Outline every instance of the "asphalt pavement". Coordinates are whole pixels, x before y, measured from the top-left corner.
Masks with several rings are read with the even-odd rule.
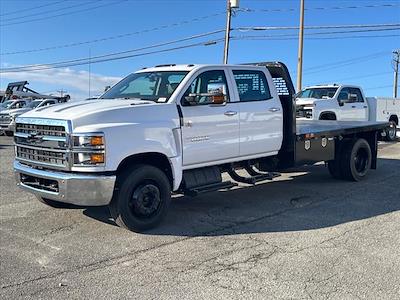
[[[252,186],[242,185],[230,191],[210,193],[194,198],[174,196],[169,215],[160,227],[149,232],[138,234],[117,227],[110,218],[107,208],[54,209],[41,204],[30,194],[19,190],[15,184],[12,167],[13,153],[12,139],[0,135],[0,299],[128,299],[338,299],[400,299],[400,143],[380,143],[378,170],[372,171],[366,180],[360,183],[333,180],[323,164],[294,170],[273,181]]]

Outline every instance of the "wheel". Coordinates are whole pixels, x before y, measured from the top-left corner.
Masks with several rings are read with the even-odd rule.
[[[339,162],[337,160],[327,161],[328,167],[329,172],[333,178],[338,179],[342,179],[342,176],[340,170]]]
[[[397,125],[395,121],[390,121],[389,124],[390,124],[388,128],[386,128],[386,138],[385,136],[386,141],[395,141],[396,139]]]
[[[147,165],[137,165],[123,173],[117,180],[117,189],[109,206],[110,214],[118,225],[133,231],[139,232],[156,227],[162,220],[165,216],[171,201],[171,188],[170,183],[165,173],[159,169],[155,167]]]
[[[42,203],[47,205],[48,206],[55,208],[71,208],[75,206],[69,203],[65,203],[48,199],[40,197],[37,197],[38,200]]]
[[[371,148],[368,143],[365,139],[359,139],[355,141],[349,141],[343,146],[340,157],[340,171],[343,179],[355,181],[360,181],[366,177],[371,166],[372,156]]]
[[[12,137],[13,135],[13,131],[5,131],[5,135],[9,137]]]

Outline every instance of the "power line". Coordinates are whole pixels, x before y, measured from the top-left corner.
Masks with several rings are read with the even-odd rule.
[[[395,35],[394,34],[390,35],[359,35],[345,36],[323,37],[311,37],[305,36],[305,39],[310,40],[315,40],[346,39],[351,39],[366,38],[370,39],[371,38],[384,38],[399,37],[399,35]],[[288,38],[276,36],[278,37],[271,35],[267,36],[240,36],[232,37],[232,39],[237,40],[251,40],[255,41],[260,40],[258,41],[267,40],[280,40],[278,41],[287,40],[298,40],[298,38],[296,37],[286,37]]]
[[[331,80],[325,80],[325,82],[321,82],[310,84],[307,85],[314,85],[323,84],[327,82],[339,82],[349,80],[366,78],[382,76],[383,75],[391,74],[392,73],[390,70],[389,72],[385,72],[369,74],[356,76],[348,77],[339,79]]]
[[[327,25],[309,26],[305,26],[304,29],[312,30],[321,29],[333,29],[346,28],[350,29],[353,28],[369,28],[392,27],[399,27],[400,23],[390,23],[388,24],[364,24],[342,25]],[[244,31],[253,31],[276,30],[297,30],[300,28],[297,26],[254,26],[250,27],[243,27],[233,28],[233,30]]]
[[[340,31],[320,32],[308,33],[304,34],[307,36],[316,35],[325,35],[340,34],[357,33],[374,32],[383,31],[387,31],[400,30],[400,26],[397,28],[388,28],[374,29],[354,30]],[[236,36],[236,38],[241,39],[241,38],[248,39],[254,38],[255,39],[259,38],[262,39],[262,38],[267,39],[271,38],[272,39],[280,39],[283,37],[293,37],[297,39],[299,35],[295,34],[274,34],[272,35],[248,35]],[[341,36],[339,37],[331,37],[334,38],[344,38],[347,36]],[[370,35],[365,35],[361,37],[370,37]],[[399,35],[395,35],[393,36],[397,36]]]
[[[159,50],[140,53],[110,58],[100,59],[95,61],[91,61],[90,64],[119,60],[135,57],[145,56],[148,55],[169,52],[189,48],[193,47],[204,46],[208,46],[217,44],[223,41],[225,39],[221,38],[220,39],[190,44],[176,47]],[[25,70],[13,71],[9,71],[5,69],[0,70],[0,73],[12,73],[25,72],[38,71],[57,68],[61,68],[73,66],[84,65],[88,64],[88,62],[79,62],[75,63],[66,65],[50,66],[45,65],[43,66],[36,66],[36,68],[29,68]]]
[[[62,66],[62,67],[74,65],[77,63],[82,64],[87,64],[89,60],[91,63],[96,60],[108,58],[114,56],[150,49],[169,45],[203,37],[212,35],[223,32],[225,30],[221,29],[222,30],[217,30],[210,32],[203,33],[187,37],[180,39],[169,41],[148,46],[124,51],[117,52],[96,56],[88,58],[83,58],[56,62],[43,64],[41,65],[48,67],[53,67]],[[0,73],[17,71],[29,69],[37,67],[37,65],[28,65],[24,66],[11,68],[0,69]]]
[[[217,13],[209,15],[198,17],[188,20],[186,20],[170,24],[155,27],[138,31],[122,34],[100,38],[86,41],[72,43],[54,46],[41,48],[9,52],[0,53],[1,56],[28,53],[38,52],[51,50],[72,47],[89,44],[111,40],[113,40],[131,36],[161,30],[170,28],[189,24],[195,22],[197,22],[224,14],[226,13],[222,12],[221,13]]]
[[[37,6],[23,9],[21,9],[14,11],[8,12],[1,14],[0,15],[1,16],[10,15],[23,12],[25,11],[29,11],[36,10],[36,9],[50,6],[56,5],[56,4],[64,2],[66,0],[62,0],[60,1],[54,2]]]
[[[72,8],[83,6],[96,3],[98,1],[88,1],[90,2],[86,2],[77,4],[71,6],[58,8],[45,11],[41,11],[38,13],[29,14],[15,17],[3,19],[0,19],[1,24],[2,23],[5,22],[19,19],[28,18],[32,16],[36,16],[40,15],[47,14],[54,12],[65,10]],[[99,0],[101,1],[103,0]]]
[[[390,3],[386,4],[365,5],[351,6],[343,6],[321,7],[317,7],[305,8],[305,11],[311,11],[316,10],[320,11],[327,10],[334,10],[351,9],[372,8],[389,8],[396,7],[400,6],[400,4],[396,3]],[[242,12],[296,12],[299,10],[295,8],[275,9],[256,9],[246,8],[242,8],[237,10],[237,11]]]
[[[47,20],[52,18],[56,18],[56,17],[69,15],[79,13],[96,9],[112,5],[116,5],[129,0],[121,0],[119,1],[106,3],[104,4],[88,8],[64,13],[58,14],[51,16],[43,17],[24,21],[20,22],[13,22],[4,24],[0,24],[0,28],[3,27],[14,25],[29,23],[43,20]]]

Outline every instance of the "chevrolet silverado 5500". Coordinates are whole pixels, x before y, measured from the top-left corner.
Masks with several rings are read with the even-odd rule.
[[[39,200],[51,206],[63,207],[67,205],[94,206],[108,205],[116,223],[133,231],[142,231],[156,226],[164,217],[169,207],[172,192],[194,196],[201,193],[234,187],[239,182],[253,184],[279,176],[278,171],[295,166],[325,161],[331,174],[335,178],[358,181],[363,179],[370,169],[375,169],[377,164],[377,134],[388,124],[375,122],[301,121],[297,122],[293,85],[285,65],[281,63],[257,63],[242,65],[165,65],[142,69],[126,77],[95,101],[72,102],[61,105],[45,107],[27,113],[16,119],[15,146],[16,155],[14,166],[17,185],[36,195]],[[227,172],[233,181],[222,181],[222,172]],[[238,169],[247,172],[246,177]]]

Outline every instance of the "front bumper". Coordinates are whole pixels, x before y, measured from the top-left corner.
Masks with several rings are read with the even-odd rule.
[[[0,130],[3,131],[10,131],[14,132],[15,128],[15,123],[12,123],[8,124],[0,124]]]
[[[79,173],[69,173],[37,169],[24,165],[17,161],[14,161],[14,169],[17,185],[24,190],[32,193],[39,197],[45,198],[65,203],[83,206],[97,206],[108,205],[111,200],[113,194],[116,176],[112,175],[98,175]]]

